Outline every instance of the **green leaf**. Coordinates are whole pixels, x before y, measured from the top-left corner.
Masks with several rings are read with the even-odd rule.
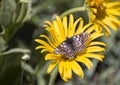
[[[21,57],[23,54],[24,53],[10,53],[12,54],[0,55],[0,84],[3,85],[10,85],[8,84],[13,85],[18,85],[19,83],[20,76],[21,74],[21,70],[22,70],[20,65]]]
[[[26,49],[18,48],[13,48],[15,49],[11,49],[5,52],[2,52],[0,55],[5,55],[13,53],[30,53],[30,50]]]
[[[16,9],[16,5],[15,0],[0,0],[0,25],[1,25],[5,27],[9,24]]]
[[[16,23],[19,23],[17,24],[22,23],[24,22],[30,18],[31,8],[31,0],[23,0],[25,1],[21,0],[20,1],[21,7],[19,16],[18,17]]]
[[[10,23],[9,24],[6,28],[5,34],[4,37],[7,43],[10,39],[11,39],[16,32],[23,24],[23,23],[29,19],[31,15],[31,0],[27,1],[23,1],[25,2],[21,1],[17,1],[16,4],[16,9],[15,13],[14,13]]]
[[[30,53],[30,51],[26,49],[16,48],[9,50],[5,52],[1,52],[0,55],[0,81],[1,83],[0,84],[3,85],[10,85],[8,84],[14,85],[18,85],[20,82],[20,78],[22,69],[21,68],[21,64],[22,56],[26,53]]]

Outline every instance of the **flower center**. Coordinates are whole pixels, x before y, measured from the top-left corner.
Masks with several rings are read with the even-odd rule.
[[[103,12],[105,8],[101,0],[96,0],[95,5],[94,3],[93,8],[96,8],[98,13],[96,14],[99,14]]]
[[[105,14],[105,3],[101,0],[89,0],[87,3],[91,9],[92,13],[95,17],[95,19],[103,19]]]

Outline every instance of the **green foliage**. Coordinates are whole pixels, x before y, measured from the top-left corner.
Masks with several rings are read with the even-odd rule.
[[[15,0],[1,0],[0,3],[0,24],[4,27],[6,27],[10,22],[16,9],[16,4]]]
[[[107,43],[107,52],[105,53],[106,57],[103,62],[99,62],[95,60],[92,61],[94,65],[94,68],[90,70],[84,68],[85,72],[85,78],[83,79],[73,75],[73,79],[67,83],[60,79],[59,74],[54,74],[54,70],[50,75],[46,73],[46,71],[50,62],[45,62],[44,57],[45,54],[41,54],[40,51],[35,51],[35,48],[36,44],[34,41],[35,38],[38,38],[39,34],[47,34],[42,26],[44,21],[47,20],[53,20],[55,17],[55,15],[59,15],[66,11],[67,10],[76,7],[83,6],[84,0],[0,0],[0,85],[19,85],[21,82],[21,85],[48,85],[48,83],[51,77],[51,75],[53,75],[57,76],[55,79],[55,84],[53,85],[118,85],[120,80],[120,50],[120,31],[116,33],[112,31],[112,35],[108,38],[105,37],[101,39],[103,41]],[[86,24],[88,21],[88,17],[86,12],[84,11],[83,11],[78,13],[74,13],[75,17],[76,18],[80,16],[84,18]],[[30,60],[22,60],[22,57],[26,54],[30,55]],[[23,76],[21,76],[23,71],[24,70]]]
[[[3,85],[17,85],[20,79],[21,66],[21,62],[22,58],[21,60],[22,55],[26,53],[30,53],[30,51],[26,48],[18,48],[20,47],[14,48],[10,48],[9,43],[14,35],[15,35],[16,32],[23,24],[25,22],[29,19],[30,19],[31,7],[31,1],[25,0],[24,1],[22,0],[18,1],[20,0],[0,0],[0,84]],[[13,45],[14,47],[14,44]]]

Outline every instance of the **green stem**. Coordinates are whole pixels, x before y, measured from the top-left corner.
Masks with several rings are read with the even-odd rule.
[[[56,67],[52,73],[51,76],[50,80],[48,85],[54,85],[54,82],[58,72],[57,67],[56,65]]]
[[[73,8],[66,11],[60,15],[61,18],[66,15],[70,14],[71,13],[82,11],[85,11],[86,8],[85,5],[81,7],[79,7]]]

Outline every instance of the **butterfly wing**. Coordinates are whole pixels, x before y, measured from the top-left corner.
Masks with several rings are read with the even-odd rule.
[[[64,54],[62,55],[66,54],[67,49],[69,49],[69,47],[67,47],[67,45],[65,41],[63,42],[59,45],[59,46],[55,48],[54,53],[57,54]]]
[[[70,58],[75,57],[73,56],[77,54],[76,53],[71,47],[71,45],[66,42],[66,40],[60,44],[54,51],[55,54],[61,54],[66,56],[66,58]]]
[[[89,33],[82,33],[77,35],[76,35],[67,39],[61,43],[58,47],[55,48],[54,53],[57,54],[61,54],[66,56],[66,58],[70,58],[69,59],[75,56],[76,54],[77,53],[78,53],[85,49],[86,47],[85,43],[88,39],[89,37]]]
[[[85,49],[86,47],[85,43],[88,39],[90,34],[88,33],[83,33],[76,35],[72,37],[73,41],[74,41],[73,43],[74,49],[75,47],[75,52],[78,53]]]

